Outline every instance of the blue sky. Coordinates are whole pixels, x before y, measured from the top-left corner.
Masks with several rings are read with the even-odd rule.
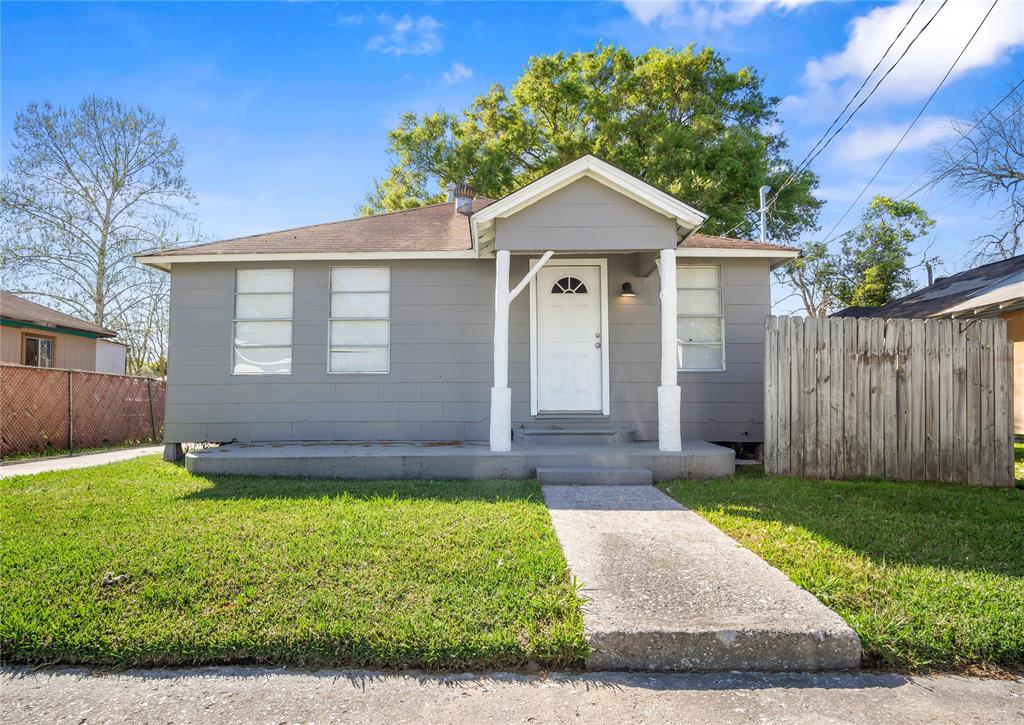
[[[652,46],[709,45],[728,56],[733,67],[752,66],[765,76],[769,93],[783,98],[782,120],[797,160],[816,140],[906,20],[918,0],[891,3],[778,0],[739,3],[670,1],[663,2],[541,3],[13,3],[0,4],[2,55],[0,130],[5,167],[15,113],[33,99],[71,105],[90,92],[146,105],[165,117],[188,153],[187,172],[199,200],[195,210],[207,238],[221,238],[349,217],[386,164],[386,133],[404,110],[458,109],[494,83],[512,84],[531,55],[591,48],[599,41],[621,44],[638,53]],[[989,1],[952,0],[878,92],[812,167],[821,175],[822,232],[828,231],[874,172],[987,10]],[[948,134],[948,119],[964,119],[972,109],[995,103],[1024,72],[1024,2],[1001,0],[967,55],[897,154],[864,196],[898,192],[927,169],[927,145]],[[946,272],[962,269],[971,250],[968,243],[988,222],[989,209],[964,202],[952,189],[940,188],[915,198],[938,220],[933,250],[944,258]],[[937,9],[939,0],[926,0],[911,30]],[[851,212],[839,229],[855,224],[859,207]]]

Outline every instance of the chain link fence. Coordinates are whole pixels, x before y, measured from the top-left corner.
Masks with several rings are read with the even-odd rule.
[[[161,439],[164,419],[165,382],[146,378],[78,371],[46,369],[13,365],[0,365],[0,458],[14,454],[53,450],[70,450]]]

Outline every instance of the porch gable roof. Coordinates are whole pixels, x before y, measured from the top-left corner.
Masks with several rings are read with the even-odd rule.
[[[588,154],[555,170],[496,201],[471,216],[470,222],[474,237],[479,246],[486,246],[486,241],[493,236],[495,221],[500,218],[507,218],[558,191],[583,178],[589,178],[674,221],[679,229],[679,240],[683,239],[707,221],[707,215],[649,184],[595,156]]]

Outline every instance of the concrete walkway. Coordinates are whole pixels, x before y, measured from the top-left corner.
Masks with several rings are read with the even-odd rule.
[[[41,458],[23,462],[16,462],[0,464],[0,478],[22,475],[26,475],[54,471],[77,469],[132,459],[146,455],[162,453],[162,446],[144,446],[146,447],[129,448],[72,456]]]
[[[587,662],[588,669],[699,671],[738,670],[777,671],[815,671],[859,667],[861,648],[855,632],[838,616],[780,572],[697,515],[651,486],[544,486],[543,493],[572,574],[584,585],[584,630],[593,652]]]
[[[359,671],[296,672],[260,669],[208,668],[189,670],[132,671],[95,677],[82,671],[0,671],[0,709],[6,723],[72,722],[276,723],[283,722],[452,723],[459,722],[572,723],[595,722],[687,722],[746,723],[780,722],[1017,723],[1024,721],[1024,683],[945,676],[912,678],[882,674],[662,674],[596,673],[584,675],[554,674],[545,678],[507,674],[443,676]]]

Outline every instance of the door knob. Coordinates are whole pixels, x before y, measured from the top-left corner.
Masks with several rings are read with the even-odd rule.
[[[598,341],[594,343],[595,348],[601,348],[601,343],[602,342]]]

